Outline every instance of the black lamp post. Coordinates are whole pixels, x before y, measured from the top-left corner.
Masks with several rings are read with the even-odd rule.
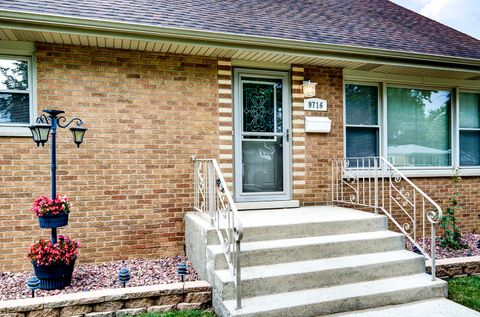
[[[70,128],[73,134],[74,142],[78,147],[83,141],[84,134],[88,129],[81,127],[83,121],[78,118],[74,118],[67,122],[67,119],[63,116],[58,116],[65,112],[61,110],[48,110],[43,110],[44,113],[36,119],[35,124],[29,127],[31,131],[33,139],[37,144],[37,146],[44,145],[48,140],[50,131],[52,135],[51,156],[51,196],[54,201],[56,197],[56,138],[57,128],[66,128],[75,121],[76,126]],[[57,228],[52,228],[51,240],[54,245],[57,241]]]

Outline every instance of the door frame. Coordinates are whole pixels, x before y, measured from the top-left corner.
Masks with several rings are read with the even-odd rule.
[[[233,166],[234,194],[236,202],[276,201],[284,201],[291,200],[292,194],[292,135],[291,96],[290,71],[284,71],[240,68],[234,68],[233,85],[233,158]],[[283,141],[283,183],[284,187],[282,192],[242,193],[242,176],[243,172],[242,165],[242,139],[241,134],[242,132],[243,112],[241,108],[242,101],[241,82],[241,77],[273,78],[276,79],[282,79],[283,86],[282,91],[283,129],[284,136]],[[288,140],[286,137],[288,132]]]

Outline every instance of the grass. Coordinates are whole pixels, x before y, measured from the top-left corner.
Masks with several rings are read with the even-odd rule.
[[[199,310],[187,310],[183,311],[172,311],[164,313],[149,313],[141,315],[140,317],[215,317],[215,314],[211,312]]]
[[[460,304],[480,312],[480,276],[469,276],[467,277],[460,277],[449,279],[448,282],[449,299],[450,299]]]

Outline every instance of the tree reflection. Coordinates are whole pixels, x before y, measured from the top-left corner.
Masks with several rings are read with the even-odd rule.
[[[5,123],[29,123],[29,96],[27,93],[15,92],[14,91],[20,91],[28,89],[28,63],[24,61],[0,60],[0,89],[6,90],[10,90],[13,92],[6,92],[0,93],[0,122]]]

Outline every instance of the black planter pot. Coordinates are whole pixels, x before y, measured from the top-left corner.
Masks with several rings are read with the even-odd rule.
[[[62,213],[64,214],[54,215],[47,215],[40,217],[38,217],[40,228],[54,228],[66,226],[68,223],[68,213]]]
[[[40,289],[49,290],[58,289],[62,289],[67,286],[71,284],[71,281],[74,268],[75,260],[68,265],[63,263],[50,266],[38,266],[32,263],[33,265],[36,277],[40,280]]]

